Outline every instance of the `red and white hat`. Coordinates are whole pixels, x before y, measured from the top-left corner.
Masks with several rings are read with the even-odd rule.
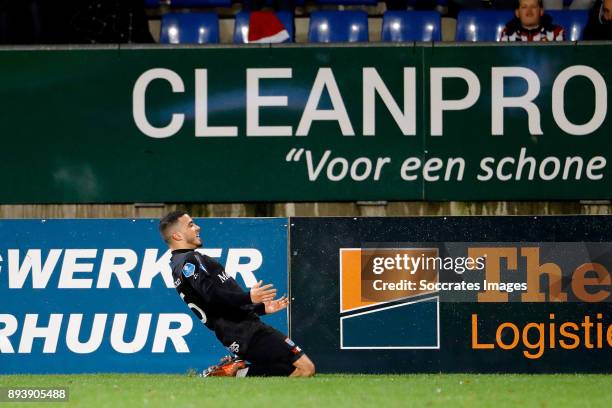
[[[248,43],[280,43],[288,40],[290,37],[286,28],[278,18],[274,12],[266,11],[253,11],[250,15],[249,24]]]

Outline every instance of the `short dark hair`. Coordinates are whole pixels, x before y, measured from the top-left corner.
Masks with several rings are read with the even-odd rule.
[[[544,0],[538,0],[538,5],[540,8],[544,8],[543,1]],[[516,9],[520,8],[520,0],[516,0],[516,7],[515,7]]]
[[[159,230],[160,234],[166,243],[169,243],[171,235],[168,234],[168,230],[179,221],[177,220],[188,213],[184,211],[172,211],[163,217],[159,222]]]

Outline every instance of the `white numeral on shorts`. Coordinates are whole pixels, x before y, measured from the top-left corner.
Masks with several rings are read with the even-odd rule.
[[[206,323],[207,322],[207,318],[205,313],[200,307],[193,303],[187,303],[188,307],[199,317],[202,323]],[[185,301],[185,295],[181,292],[179,292],[180,296],[183,301]]]

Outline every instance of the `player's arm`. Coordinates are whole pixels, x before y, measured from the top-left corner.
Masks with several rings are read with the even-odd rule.
[[[264,307],[264,310],[265,314],[271,314],[285,309],[288,307],[289,301],[288,299],[284,294],[281,298],[266,302],[263,303]]]
[[[246,292],[231,278],[232,282],[225,282],[217,279],[217,275],[224,272],[222,265],[215,261],[209,258],[205,259],[196,259],[197,254],[192,257],[201,269],[205,277],[204,279],[192,280],[191,283],[198,292],[203,296],[209,299],[210,302],[219,304],[230,307],[239,308],[247,306],[253,307],[253,305],[267,301],[273,300],[276,294],[276,289],[273,289],[272,284],[262,285],[262,280],[253,286],[250,291]],[[262,311],[261,307],[257,306],[256,312]]]
[[[258,315],[261,316],[266,314],[265,306],[264,303],[254,303],[256,304],[247,305],[242,307],[243,310],[249,310],[254,312]]]
[[[276,289],[274,289],[272,284],[263,285],[263,281],[258,282],[247,292],[242,289],[235,281],[235,285],[223,284],[214,280],[210,291],[212,300],[229,306],[238,307],[248,306],[255,307],[255,311],[261,310],[261,306],[257,305],[273,300],[276,295]]]
[[[249,309],[260,315],[270,314],[278,312],[287,308],[289,304],[289,301],[285,294],[280,298],[269,301],[264,302],[251,305],[244,306],[243,309]]]

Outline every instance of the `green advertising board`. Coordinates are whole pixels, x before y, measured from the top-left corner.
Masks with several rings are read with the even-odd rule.
[[[608,162],[612,129],[608,115],[612,44],[504,45],[409,44],[381,46],[163,47],[48,49],[5,49],[0,51],[2,101],[1,203],[166,202],[203,202],[386,200],[610,199],[612,195]]]

